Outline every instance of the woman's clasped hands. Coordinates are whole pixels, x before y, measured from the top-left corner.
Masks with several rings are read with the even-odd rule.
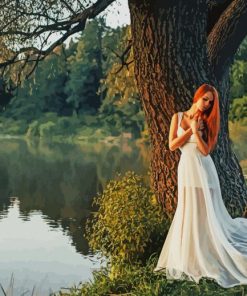
[[[194,118],[192,120],[190,124],[191,130],[192,128],[192,133],[195,134],[196,132],[201,130],[204,129],[204,125],[203,121],[199,115],[198,119]]]

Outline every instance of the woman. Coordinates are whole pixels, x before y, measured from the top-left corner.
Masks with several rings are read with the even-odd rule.
[[[178,202],[176,211],[154,272],[165,272],[168,279],[186,279],[198,282],[201,277],[214,278],[222,287],[230,287],[241,284],[247,284],[247,219],[241,218],[232,219],[225,207],[222,198],[219,181],[215,166],[209,154],[216,145],[219,129],[220,118],[218,94],[214,87],[205,83],[196,90],[193,100],[193,104],[190,109],[184,112],[179,112],[173,115],[170,126],[169,141],[169,148],[173,151],[178,148],[182,151],[178,167]]]

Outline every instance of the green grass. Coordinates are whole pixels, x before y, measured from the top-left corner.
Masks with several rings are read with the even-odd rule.
[[[111,279],[109,271],[107,267],[93,272],[93,279],[88,282],[80,284],[78,287],[74,287],[66,291],[61,291],[56,295],[65,296],[105,296],[109,295],[148,296],[185,296],[189,295],[196,296],[201,296],[205,295],[212,296],[220,295],[225,296],[242,296],[247,295],[247,286],[236,286],[232,288],[221,288],[214,280],[203,278],[200,280],[199,285],[191,281],[167,280],[164,274],[160,273],[154,273],[153,270],[157,262],[157,255],[155,256],[151,256],[146,266],[137,266],[125,265],[125,272],[117,278]]]

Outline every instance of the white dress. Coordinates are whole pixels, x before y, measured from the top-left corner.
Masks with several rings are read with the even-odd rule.
[[[238,218],[232,219],[224,205],[222,198],[219,180],[214,163],[210,155],[205,156],[198,150],[194,135],[183,145],[179,148],[182,152],[178,167],[178,199],[177,208],[154,272],[164,272],[168,279],[185,279],[197,282],[203,277],[214,278],[221,287],[230,287],[242,284],[247,284],[247,219],[243,218]],[[178,126],[177,135],[179,136],[185,132],[180,125],[183,112],[178,112]]]

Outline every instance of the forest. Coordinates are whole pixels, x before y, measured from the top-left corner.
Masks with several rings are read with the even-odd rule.
[[[103,18],[97,18],[90,22],[79,36],[70,40],[67,45],[62,45],[54,50],[43,62],[39,63],[31,77],[25,80],[15,89],[16,83],[12,77],[1,81],[1,104],[0,131],[2,135],[48,138],[58,141],[88,141],[111,140],[125,133],[129,134],[132,139],[140,138],[147,134],[144,119],[134,75],[133,54],[130,49],[126,54],[126,65],[121,65],[121,56],[128,45],[131,35],[129,26],[114,28],[107,27]],[[247,98],[247,39],[245,39],[238,51],[231,69],[231,102],[229,119],[232,123],[237,122],[242,126],[246,126]]]
[[[41,63],[39,63],[32,76],[28,79],[24,80],[18,88],[11,92],[7,90],[1,93],[1,134],[12,135],[25,135],[29,137],[51,138],[64,141],[69,140],[104,140],[108,137],[116,137],[124,133],[130,133],[133,138],[139,137],[144,128],[144,117],[140,106],[138,94],[135,83],[132,63],[127,67],[121,67],[120,58],[130,38],[130,30],[129,26],[114,29],[106,26],[105,21],[99,18],[90,22],[80,36],[70,40],[69,44],[60,46]],[[16,83],[10,78],[8,85],[12,86]],[[128,52],[127,58],[131,60],[132,53]],[[8,82],[2,81],[2,87]]]

